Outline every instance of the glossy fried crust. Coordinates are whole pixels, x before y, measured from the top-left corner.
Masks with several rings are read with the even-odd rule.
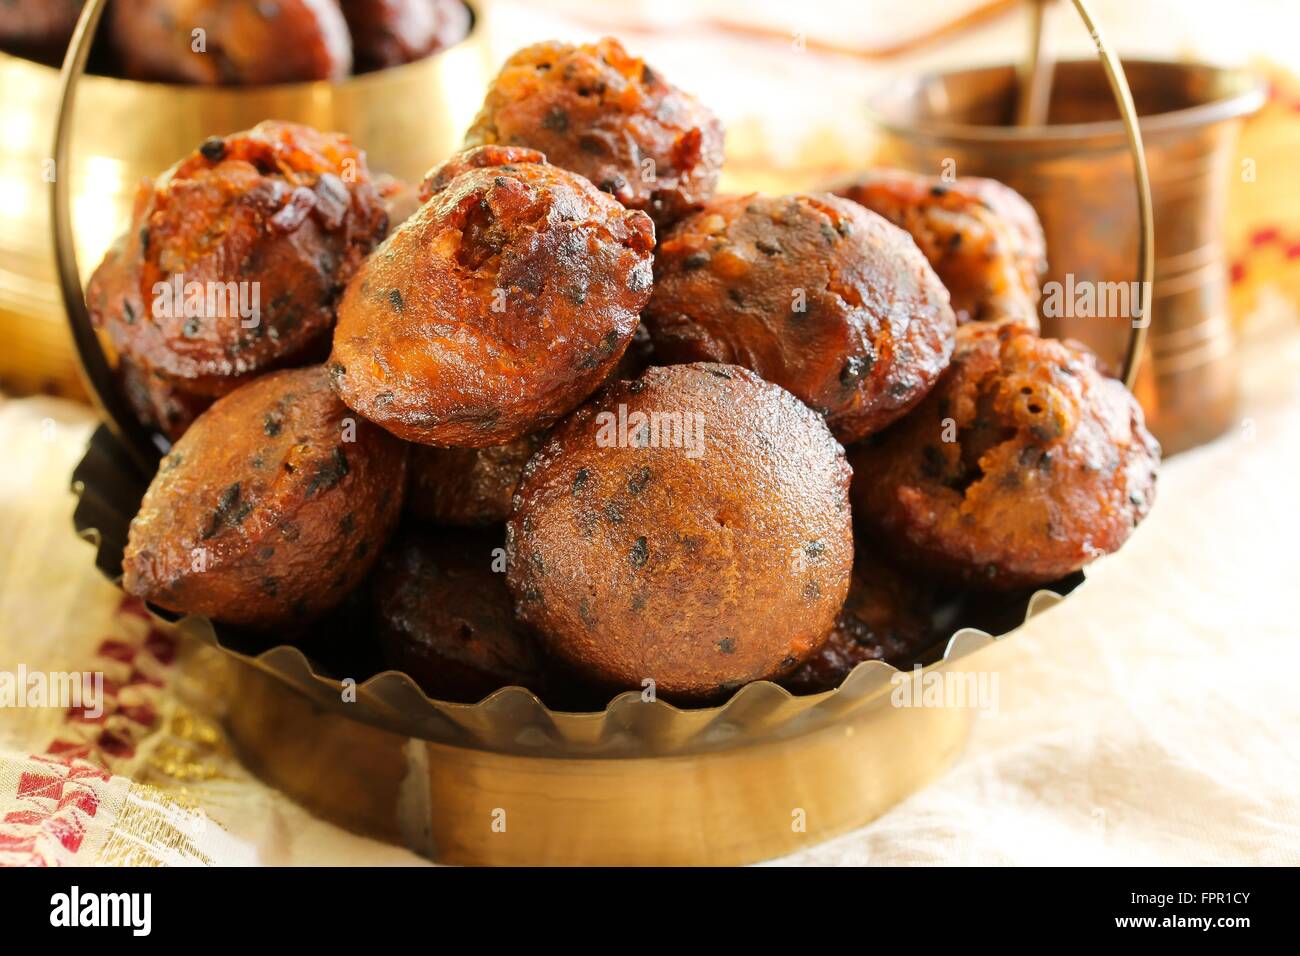
[[[405,473],[406,446],[349,412],[334,395],[322,367],[270,373],[219,400],[194,423],[163,460],[130,527],[124,562],[125,590],[172,611],[199,614],[233,624],[266,627],[303,622],[339,603],[368,571],[384,545],[400,509]]]
[[[137,195],[131,229],[91,277],[86,296],[93,321],[129,360],[195,394],[218,396],[267,369],[322,357],[341,288],[386,229],[386,213],[366,169],[364,156],[347,138],[294,124],[266,122],[247,132],[211,139],[153,183],[145,183]]]
[[[610,690],[639,689],[651,678],[659,695],[674,701],[709,701],[747,682],[785,674],[815,651],[831,627],[847,593],[853,552],[846,488],[850,474],[841,449],[821,419],[790,394],[737,366],[696,364],[649,368],[638,380],[615,382],[561,423],[526,467],[507,529],[508,582],[520,617],[537,629],[550,653],[593,684]]]
[[[394,541],[371,575],[378,636],[389,666],[407,673],[431,698],[472,703],[503,686],[520,685],[539,692],[543,684],[542,659],[533,634],[514,620],[512,600],[500,572],[493,570],[494,551],[502,546],[499,533],[444,530],[435,533],[407,531]]]
[[[346,22],[336,0],[274,0],[270,3],[247,0],[114,0],[109,9],[109,26],[125,75],[131,79],[214,85],[252,85],[340,79],[351,71],[352,48]],[[202,30],[203,50],[195,50],[195,30]]]
[[[504,522],[511,512],[512,500],[525,464],[542,442],[542,434],[527,435],[503,445],[484,448],[437,448],[429,446],[416,446],[412,449],[409,467],[409,482],[406,506],[409,513],[422,520],[436,524],[459,525],[484,525]]]
[[[1019,326],[961,326],[951,369],[923,404],[899,425],[853,450],[855,518],[898,555],[918,567],[997,590],[1056,581],[1120,546],[1151,507],[1160,448],[1144,426],[1141,407],[1121,383],[1098,373],[1094,356],[1076,343],[1042,339]]]
[[[836,436],[848,444],[887,425],[921,400],[949,361],[955,322],[946,291],[906,234],[856,204],[830,195],[756,196],[722,197],[680,223],[661,240],[655,257],[655,290],[643,316],[661,362],[712,361],[740,364],[785,388],[825,416]]]
[[[464,38],[470,25],[469,11],[460,0],[340,0],[350,30],[357,73],[408,63],[449,47]]]
[[[576,175],[538,161],[507,161],[500,165],[481,165],[507,156],[493,146],[471,156],[451,160],[464,170],[448,180],[436,170],[425,183],[432,197],[373,254],[348,287],[340,305],[330,365],[339,394],[350,407],[404,439],[425,444],[476,447],[498,445],[538,430],[579,404],[608,376],[629,344],[650,291],[653,226],[646,214],[626,210]]]
[[[959,322],[994,321],[1009,317],[1038,330],[1037,307],[1041,279],[1047,267],[1043,229],[1032,206],[1016,192],[996,180],[968,177],[949,182],[896,169],[877,169],[836,186],[831,190],[881,215],[911,235],[948,290]]]
[[[917,578],[899,572],[858,545],[848,596],[825,643],[807,662],[781,681],[782,685],[796,694],[818,693],[838,687],[855,666],[866,660],[879,660],[901,668],[912,662],[938,638],[930,611],[934,597],[933,590]]]
[[[579,173],[627,206],[648,212],[662,226],[713,196],[723,158],[723,128],[715,116],[694,98],[668,83],[639,58],[629,55],[615,39],[605,38],[594,44],[574,46],[557,42],[542,43],[519,50],[507,61],[489,89],[482,108],[466,136],[466,145],[496,144],[525,146],[542,150],[554,164]]]

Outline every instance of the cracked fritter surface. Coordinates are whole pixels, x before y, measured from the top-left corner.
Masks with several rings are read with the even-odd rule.
[[[582,677],[609,690],[640,689],[651,678],[658,694],[673,701],[709,701],[749,681],[778,677],[815,652],[833,623],[846,595],[854,555],[847,492],[850,473],[841,448],[820,418],[786,391],[739,367],[704,363],[650,368],[638,379],[613,383],[559,425],[526,467],[507,529],[508,580],[520,617],[539,631],[549,651]]]
[[[109,7],[109,26],[124,75],[132,79],[210,85],[256,85],[317,80],[337,80],[349,75],[352,63],[352,47],[347,24],[336,0],[274,0],[265,3],[246,0],[115,0]],[[195,49],[196,30],[202,30],[203,49]]]
[[[662,236],[656,255],[654,292],[643,316],[660,362],[713,361],[740,364],[785,388],[826,417],[837,437],[848,444],[885,426],[920,401],[949,362],[955,321],[946,292],[909,237],[880,217],[847,200],[828,195],[746,196],[718,198]]]
[[[575,46],[551,41],[524,48],[508,59],[489,89],[482,108],[466,136],[466,145],[496,144],[541,149],[554,164],[580,174],[628,207],[646,211],[662,226],[713,196],[723,158],[723,129],[716,117],[693,97],[672,85],[639,58],[629,55],[615,39],[605,38],[594,44]]]
[[[1160,447],[1145,428],[1140,405],[1121,383],[1099,374],[1094,356],[1076,343],[1040,338],[1021,326],[962,325],[950,370],[920,407],[895,427],[853,449],[855,519],[898,556],[919,567],[987,588],[1006,589],[1054,581],[1119,548],[1152,506]]]
[[[351,35],[356,71],[363,72],[395,66],[425,57],[455,44],[465,37],[470,25],[469,11],[460,0],[340,0]]]
[[[222,398],[193,423],[162,462],[130,527],[124,562],[125,590],[172,611],[197,614],[232,624],[265,627],[302,623],[338,604],[363,577],[378,556],[401,508],[407,446],[351,413],[333,394],[323,367],[272,372]]]
[[[498,445],[538,430],[579,404],[606,379],[631,341],[652,282],[653,224],[643,212],[628,211],[580,177],[546,163],[534,152],[483,147],[449,161],[457,174],[430,173],[422,192],[430,199],[376,250],[347,288],[340,305],[330,365],[340,396],[352,408],[405,440],[434,445],[479,447]]]
[[[213,138],[137,194],[131,227],[91,277],[85,298],[93,321],[137,368],[157,374],[188,394],[218,396],[266,370],[323,358],[341,288],[386,230],[386,213],[367,173],[364,156],[347,138],[294,124],[264,122],[250,131]]]
[[[459,525],[483,525],[504,522],[511,512],[513,496],[526,462],[543,441],[543,434],[531,434],[502,445],[482,448],[438,448],[430,446],[415,446],[411,452],[406,506],[409,513],[419,519],[436,524]]]
[[[1047,267],[1043,229],[1032,206],[1015,191],[995,180],[967,176],[950,182],[895,169],[876,169],[832,187],[832,192],[861,204],[909,232],[949,292],[959,322],[1014,319],[1037,330],[1040,284]]]
[[[856,550],[848,596],[825,643],[809,660],[781,681],[782,685],[796,694],[820,693],[838,687],[855,666],[867,660],[879,660],[901,668],[907,666],[940,638],[932,614],[936,591],[918,576],[902,573],[859,545]]]
[[[503,686],[518,685],[540,692],[543,685],[543,660],[533,634],[514,619],[512,599],[500,570],[492,569],[503,543],[499,526],[493,532],[441,529],[434,531],[404,530],[389,547],[375,569],[371,581],[378,636],[388,665],[411,676],[431,698],[473,703]]]

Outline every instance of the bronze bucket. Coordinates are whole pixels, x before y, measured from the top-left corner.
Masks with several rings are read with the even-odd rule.
[[[1100,63],[1092,60],[1057,63],[1046,126],[1014,126],[1018,84],[1016,67],[996,66],[925,76],[889,88],[872,100],[869,111],[881,134],[878,162],[932,174],[993,177],[1020,191],[1037,209],[1046,233],[1049,262],[1041,307],[1045,334],[1082,340],[1117,369],[1134,320],[1130,314],[1102,314],[1107,292],[1131,285],[1139,235],[1138,209],[1132,198],[1133,165],[1122,122]],[[1265,88],[1249,74],[1200,64],[1133,60],[1123,62],[1138,112],[1151,183],[1155,226],[1155,265],[1147,351],[1136,388],[1153,430],[1169,454],[1207,441],[1234,425],[1236,412],[1236,369],[1228,304],[1228,272],[1224,244],[1229,177],[1236,174],[1234,148],[1242,119],[1264,104]],[[1093,306],[1075,309],[1076,290],[1096,292]]]

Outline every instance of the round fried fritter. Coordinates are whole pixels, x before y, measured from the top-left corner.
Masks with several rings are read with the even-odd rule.
[[[900,668],[908,665],[939,638],[931,612],[934,590],[918,579],[901,573],[858,544],[847,599],[825,643],[808,661],[780,682],[796,695],[818,693],[838,687],[852,669],[865,660],[879,660]]]
[[[848,588],[853,552],[847,491],[850,474],[841,449],[820,418],[786,391],[737,366],[701,364],[649,368],[639,379],[614,382],[560,424],[526,467],[507,528],[508,582],[520,617],[537,629],[551,654],[591,682],[607,689],[640,689],[648,678],[667,700],[708,701],[746,682],[781,676],[815,652],[839,613]]]
[[[152,372],[139,368],[128,359],[121,359],[116,371],[119,385],[138,421],[148,428],[156,430],[173,443],[180,438],[198,416],[212,404],[212,397],[189,394]]]
[[[427,202],[383,243],[350,283],[340,304],[330,365],[340,396],[352,408],[405,440],[434,445],[478,447],[499,445],[540,429],[580,403],[609,375],[628,346],[651,288],[654,227],[645,213],[627,210],[576,175],[545,163],[538,155],[489,147],[449,161],[464,171],[448,179],[436,170],[426,179]]]
[[[3,0],[0,4],[0,44],[9,49],[36,50],[51,54],[67,46],[85,0]]]
[[[109,29],[125,75],[131,79],[207,85],[255,85],[341,79],[351,71],[352,45],[345,19],[336,0],[114,0],[109,9]]]
[[[195,421],[162,461],[130,528],[124,560],[125,590],[171,611],[204,615],[231,624],[270,627],[305,621],[339,603],[368,571],[380,552],[400,510],[405,476],[406,446],[353,414],[333,394],[323,367],[269,373],[221,399]]]
[[[1095,357],[1079,344],[1040,338],[1024,327],[976,324],[960,327],[951,368],[924,403],[898,425],[852,451],[855,518],[901,559],[921,568],[976,585],[998,590],[1051,582],[1118,548],[1151,508],[1160,448],[1145,428],[1140,405],[1121,383],[1098,373]]]
[[[429,446],[415,446],[411,452],[406,509],[416,518],[436,524],[459,525],[483,525],[504,522],[510,515],[513,497],[526,462],[541,444],[543,434],[532,434],[502,445],[483,448],[437,448]]]
[[[876,169],[833,187],[832,192],[861,204],[909,232],[950,293],[958,322],[1001,320],[1009,316],[1037,331],[1040,281],[1047,268],[1045,238],[1034,208],[1018,193],[996,180],[968,177],[949,182],[896,169]]]
[[[580,174],[630,208],[645,210],[662,226],[713,196],[723,158],[723,129],[716,117],[693,97],[672,86],[640,59],[629,55],[615,39],[605,38],[596,43],[576,46],[551,41],[524,48],[509,58],[489,89],[484,104],[466,136],[466,145],[498,144],[533,147],[544,152],[552,163]]]
[[[709,361],[737,363],[784,387],[823,414],[839,439],[848,444],[887,425],[921,400],[948,363],[955,323],[946,292],[907,234],[854,203],[831,195],[746,196],[719,198],[663,236],[656,252],[654,291],[643,318],[653,337],[657,358],[666,362]]]
[[[351,34],[356,69],[358,73],[400,65],[417,60],[451,46],[465,37],[470,25],[470,12],[461,0],[340,0]]]
[[[93,322],[106,332],[115,349],[134,363],[197,395],[220,396],[267,369],[323,358],[341,288],[386,229],[386,213],[366,169],[364,155],[345,137],[294,124],[264,122],[250,131],[208,140],[193,154],[138,192],[131,228],[91,277],[86,296]]]
[[[409,675],[432,698],[473,704],[500,687],[516,685],[539,691],[543,685],[543,661],[533,633],[514,620],[512,600],[498,564],[502,541],[499,533],[441,530],[436,533],[407,531],[397,537],[376,566],[371,585],[377,621],[377,634],[388,665]]]

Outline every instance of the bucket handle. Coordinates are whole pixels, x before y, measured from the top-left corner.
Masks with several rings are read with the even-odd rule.
[[[86,390],[109,427],[122,442],[144,475],[154,472],[159,450],[123,398],[88,312],[83,293],[73,237],[69,180],[71,169],[68,160],[76,88],[81,77],[107,0],[86,0],[62,64],[52,153],[55,171],[50,197],[53,248],[60,288]],[[1086,0],[1071,1],[1092,37],[1120,114],[1134,164],[1139,223],[1137,308],[1129,336],[1121,378],[1130,391],[1135,383],[1150,320],[1151,294],[1154,269],[1154,230],[1150,183],[1137,112],[1121,62],[1105,40]]]
[[[1073,5],[1091,35],[1113,96],[1120,113],[1134,167],[1139,229],[1137,259],[1138,286],[1135,313],[1132,319],[1121,375],[1122,382],[1131,392],[1134,387],[1142,357],[1149,325],[1154,273],[1154,227],[1150,180],[1137,112],[1123,67],[1117,55],[1106,42],[1086,0],[1072,0]]]

